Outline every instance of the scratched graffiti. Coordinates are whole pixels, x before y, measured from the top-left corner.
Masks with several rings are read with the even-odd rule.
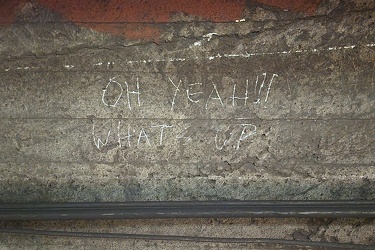
[[[167,145],[181,145],[193,144],[203,139],[207,145],[211,145],[216,151],[224,150],[229,148],[236,150],[240,149],[241,145],[246,143],[250,143],[257,132],[257,126],[253,124],[245,123],[224,124],[200,126],[193,122],[185,122],[182,124],[158,124],[156,123],[148,125],[134,124],[127,123],[127,121],[121,120],[117,122],[117,126],[112,126],[108,129],[100,125],[92,124],[92,140],[96,148],[100,150],[107,148],[118,148],[122,149],[139,148],[150,148]]]
[[[188,144],[203,139],[216,150],[222,150],[228,148],[237,150],[245,143],[250,143],[257,132],[257,125],[243,121],[238,118],[234,123],[226,124],[206,124],[202,127],[197,125],[194,121],[184,121],[184,125],[168,123],[152,123],[147,125],[127,122],[121,120],[107,128],[95,123],[92,126],[92,140],[97,150],[101,150],[107,147],[115,147],[123,149],[130,148],[150,147],[167,145]],[[169,93],[165,96],[171,113],[178,109],[186,109],[190,107],[180,103],[188,103],[192,105],[196,105],[206,112],[227,108],[246,107],[250,105],[264,105],[271,101],[273,87],[277,82],[278,74],[265,72],[250,79],[243,79],[225,86],[225,91],[214,82],[192,82],[174,77],[166,77],[164,84],[169,86]],[[148,83],[141,82],[138,77],[132,81],[119,77],[111,77],[103,87],[100,99],[102,105],[109,109],[117,109],[126,111],[147,109],[150,102],[144,100],[142,87]]]
[[[266,72],[261,75],[254,78],[250,85],[249,79],[245,79],[240,83],[235,83],[231,86],[232,90],[230,95],[226,96],[222,93],[219,90],[216,83],[201,83],[203,82],[185,83],[180,79],[173,79],[168,76],[168,84],[170,84],[173,90],[170,99],[170,108],[172,111],[176,108],[178,99],[184,99],[191,103],[204,106],[202,107],[207,110],[213,107],[223,107],[227,103],[233,107],[235,107],[241,100],[244,106],[248,106],[251,92],[253,95],[253,104],[258,104],[267,103],[269,100],[271,89],[278,75],[274,73],[271,74]],[[125,80],[121,81],[115,77],[111,77],[103,89],[101,99],[102,104],[108,107],[115,108],[126,108],[130,110],[135,106],[141,107],[141,89],[138,77],[135,82],[131,83]],[[243,94],[238,89],[239,84],[242,84]]]

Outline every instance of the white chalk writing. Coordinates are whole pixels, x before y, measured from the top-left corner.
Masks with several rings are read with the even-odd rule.
[[[237,148],[235,149],[239,149],[241,141],[242,141],[255,134],[256,132],[256,126],[251,124],[240,124],[244,127],[243,128],[241,132],[240,139],[239,137],[237,144]],[[245,132],[249,130],[251,127],[250,132]]]
[[[220,131],[221,130],[217,130],[215,136],[215,146],[217,150],[222,150],[226,144],[227,144],[228,140],[229,139],[225,138],[223,144],[222,142],[222,146],[219,146],[218,143],[218,135]],[[227,129],[228,130],[230,126],[228,126]],[[229,134],[232,135],[232,132]]]
[[[118,102],[122,96],[123,92],[123,88],[122,88],[121,84],[114,80],[114,78],[110,78],[109,81],[106,86],[103,90],[102,99],[103,104],[107,106],[114,107],[116,107],[118,103]],[[119,86],[120,91],[117,95],[113,104],[109,104],[107,99],[106,98],[107,95],[109,90],[112,85],[117,85],[118,88]]]
[[[92,134],[94,143],[98,150],[99,149],[107,145],[109,141],[110,133],[111,135],[111,130],[108,131],[105,141],[103,142],[101,138],[95,138],[95,127],[93,123],[92,130]]]
[[[130,147],[131,147],[131,140],[130,140],[132,136],[130,133],[130,126],[128,123],[127,134],[124,136],[120,133],[121,129],[121,121],[119,121],[118,124],[118,134],[117,132],[118,138],[118,143],[119,147],[122,147],[122,143],[121,141],[125,139],[127,140],[127,146]]]
[[[217,88],[216,84],[213,84],[213,88],[207,100],[205,105],[205,109],[209,108],[208,107],[208,104],[210,100],[211,99],[215,100],[219,100],[222,107],[223,106],[224,106],[222,99],[220,96],[218,91]],[[213,97],[214,92],[215,90],[215,93],[216,97]]]
[[[171,110],[175,109],[174,108],[176,96],[179,91],[180,91],[179,88],[182,82],[181,79],[179,82],[177,86],[176,86],[172,80],[171,79],[170,77],[169,80],[176,89],[175,90],[172,101],[172,105]]]
[[[197,99],[193,100],[192,98],[193,96],[202,94],[203,92],[199,91],[201,92],[195,92],[191,93],[191,88],[193,88],[195,86],[202,86],[202,83],[196,83],[192,84],[189,84],[187,89],[186,91],[188,100],[194,103],[198,103],[199,101],[199,99]]]
[[[164,131],[165,128],[169,128],[173,127],[172,125],[168,125],[162,124],[164,125],[154,125],[150,127],[160,127],[160,140],[159,145],[162,145],[163,141],[163,137]]]
[[[148,137],[147,133],[146,132],[144,129],[145,128],[141,128],[141,130],[139,134],[137,145],[138,146],[140,144],[141,138],[145,138],[147,144],[150,145],[151,145],[149,140]]]
[[[279,75],[275,73],[269,74],[271,73],[263,72],[260,76],[256,76],[252,84],[254,84],[254,94],[250,93],[249,90],[250,80],[248,79],[233,84],[233,90],[231,96],[225,95],[222,90],[219,91],[219,85],[215,83],[210,83],[211,87],[209,88],[204,88],[204,84],[200,82],[189,83],[181,79],[177,80],[168,79],[174,88],[171,99],[171,110],[173,111],[179,104],[183,103],[181,98],[187,98],[187,102],[193,104],[197,104],[204,98],[204,109],[208,110],[213,109],[224,108],[228,103],[227,99],[229,99],[232,107],[234,108],[240,105],[247,106],[251,95],[254,95],[254,100],[253,104],[259,105],[262,104],[266,104],[270,99],[270,95],[271,89],[275,82],[276,77]],[[179,95],[178,93],[185,89],[186,95]],[[220,86],[225,86],[230,83],[223,82]],[[239,104],[240,100],[243,104]],[[205,89],[206,93],[203,93]],[[209,92],[206,90],[209,89]]]
[[[181,140],[179,141],[184,140],[183,143],[183,145],[185,145],[191,141],[192,140],[191,137],[185,136],[185,135],[187,131],[191,126],[187,126],[189,127],[186,127],[176,135],[176,139]]]
[[[99,150],[101,150],[106,147],[114,148],[116,144],[119,148],[141,148],[146,146],[151,147],[166,145],[170,145],[171,146],[180,144],[183,145],[187,145],[197,140],[213,145],[216,150],[222,150],[232,148],[238,150],[245,141],[251,142],[250,138],[255,135],[257,129],[256,125],[250,124],[215,125],[212,129],[207,130],[206,126],[200,127],[193,123],[186,126],[176,126],[168,124],[160,124],[145,126],[140,126],[127,124],[123,126],[122,120],[117,122],[117,134],[113,133],[111,129],[106,129],[105,125],[101,125],[100,129],[96,129],[95,125],[92,126],[92,134],[95,147]],[[214,132],[208,132],[206,131],[216,131]],[[193,137],[190,133],[193,132]],[[205,137],[205,140],[200,140]]]
[[[209,128],[203,125],[199,126],[186,120],[185,125],[173,125],[165,123],[153,124],[150,125],[124,124],[122,120],[117,121],[117,134],[112,132],[116,130],[112,122],[111,129],[106,129],[104,124],[97,132],[94,124],[92,130],[92,134],[95,147],[100,150],[106,147],[113,148],[117,146],[122,149],[127,148],[139,148],[156,147],[166,145],[182,145],[186,146],[191,143],[197,142],[202,143],[211,143],[216,151],[232,149],[239,150],[243,144],[251,142],[251,138],[256,135],[257,125],[245,123],[227,125],[223,124],[219,124]],[[192,105],[200,105],[206,113],[210,110],[229,108],[234,109],[239,106],[244,107],[248,106],[249,104],[254,105],[264,104],[270,101],[272,88],[275,84],[275,80],[278,74],[265,72],[259,75],[255,75],[252,79],[235,80],[231,78],[224,78],[223,82],[212,82],[208,84],[201,81],[194,81],[190,82],[185,78],[183,79],[167,77],[168,91],[169,95],[165,95],[170,105],[171,110],[187,108]],[[131,84],[119,76],[110,78],[102,90],[101,101],[106,107],[114,108],[122,107],[132,111],[135,106],[141,106],[141,94],[139,80],[138,78]],[[250,118],[234,118],[234,120],[247,120]],[[151,92],[156,96],[160,99],[156,92]],[[247,101],[251,98],[254,98],[252,102]],[[151,93],[148,89],[144,93]],[[254,90],[250,91],[251,86]]]
[[[212,109],[224,108],[228,104],[233,108],[240,105],[247,106],[250,98],[252,94],[249,91],[249,85],[254,83],[254,104],[258,105],[267,103],[270,99],[270,95],[271,89],[275,82],[275,78],[279,75],[275,73],[271,74],[265,72],[258,76],[258,74],[252,82],[248,79],[238,81],[231,83],[224,82],[219,84],[211,82],[208,86],[202,82],[196,82],[190,83],[181,79],[173,79],[168,76],[168,81],[172,89],[169,101],[171,104],[171,110],[174,111],[176,107],[185,108],[180,106],[183,102],[183,98],[192,105],[204,105],[203,108],[207,110]],[[126,81],[119,81],[116,77],[112,77],[108,81],[102,91],[101,101],[105,106],[113,108],[117,107],[122,108],[126,106],[128,110],[132,110],[134,106],[141,107],[141,94],[139,81],[138,77],[133,85]],[[228,84],[232,84],[232,88],[231,95],[224,89]],[[201,100],[205,101],[201,104],[199,104]],[[132,97],[136,97],[135,101]]]
[[[268,100],[269,95],[272,83],[275,76],[279,76],[277,74],[273,74],[269,83],[267,90],[266,99],[265,97],[265,102],[269,101]]]
[[[236,95],[236,84],[234,84],[233,89],[233,93],[231,97],[232,101],[232,105],[234,108],[235,104],[235,99],[242,100],[240,99],[244,100],[244,104],[246,107],[248,96],[248,80],[246,80],[246,86],[245,93],[245,97],[241,98],[237,96]]]
[[[124,89],[123,85],[116,80],[115,81],[115,77],[109,79],[109,81],[106,86],[103,90],[102,97],[102,103],[107,106],[110,107],[115,107],[119,105],[119,101],[123,98]],[[141,106],[140,97],[140,92],[139,81],[137,77],[136,84],[136,91],[133,91],[129,90],[129,85],[127,81],[122,82],[125,86],[126,96],[126,101],[125,101],[130,111],[132,108],[130,94],[136,95],[137,97],[137,102],[138,106]],[[109,99],[115,99],[111,101]]]

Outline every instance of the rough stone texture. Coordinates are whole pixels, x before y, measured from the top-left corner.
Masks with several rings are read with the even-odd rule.
[[[78,7],[73,17],[56,1],[29,1],[2,5],[0,35],[0,202],[61,202],[145,200],[316,199],[375,199],[375,82],[375,30],[374,1],[287,1],[261,1],[226,3],[240,13],[217,16],[221,8],[205,12],[199,8],[175,5],[169,6],[163,16],[153,17],[163,10],[153,10],[143,18],[137,13],[130,19],[118,7],[120,1],[112,1],[94,23],[80,17]],[[0,224],[11,226],[80,230],[234,237],[266,237],[305,240],[375,244],[373,219],[232,219],[228,220],[192,219],[188,220],[160,220],[69,222],[9,222]],[[0,249],[34,249],[121,248],[204,249],[219,248],[248,249],[248,245],[77,239],[0,235]],[[265,250],[270,246],[254,245]],[[92,18],[93,13],[88,12],[86,18]]]

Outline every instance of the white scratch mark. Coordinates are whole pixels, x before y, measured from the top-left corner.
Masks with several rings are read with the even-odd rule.
[[[64,65],[65,68],[70,69],[74,68],[74,65]]]
[[[187,140],[182,144],[185,145],[192,140],[190,137],[187,137],[183,135],[184,132],[188,130],[191,126],[187,126],[189,127],[186,127],[180,132],[176,135],[176,139],[182,139]]]
[[[174,93],[174,95],[172,101],[172,105],[171,110],[175,109],[174,108],[175,103],[175,99],[177,95],[177,93],[181,90],[179,89],[181,82],[182,84],[182,80],[179,80],[179,82],[177,86],[176,86],[172,80],[170,79],[172,78],[168,78],[169,80],[176,89]]]
[[[130,126],[128,123],[127,135],[123,137],[121,135],[120,131],[121,125],[121,121],[119,121],[118,124],[118,144],[121,149],[122,145],[121,140],[123,139],[127,139],[129,149],[131,145],[130,143],[130,139],[132,136],[130,132]]]
[[[247,138],[252,135],[256,134],[257,127],[255,125],[249,124],[240,124],[243,126],[243,130],[242,131],[239,139],[237,143],[237,149],[236,147],[237,151],[240,147],[240,145],[241,141],[245,140]],[[253,128],[251,132],[247,134],[245,134],[246,128],[246,126],[249,126]]]
[[[116,78],[114,77],[112,78],[110,78],[108,83],[105,88],[106,89],[103,89],[102,99],[102,103],[107,106],[114,107],[116,107],[117,104],[121,97],[122,97],[123,93],[123,89],[120,83],[114,80]],[[120,93],[117,98],[114,104],[108,104],[105,99],[105,96],[109,86],[110,86],[111,83],[115,83],[119,86],[121,91],[120,92]]]
[[[109,67],[114,65],[114,62],[107,62],[107,69],[109,69]]]
[[[15,69],[20,70],[28,70],[31,68],[27,66],[25,67],[18,67]],[[9,68],[6,70],[4,71],[9,71],[10,69]]]
[[[217,55],[211,56],[207,58],[210,60],[212,60],[218,58],[222,58],[223,56],[222,55],[218,53]],[[225,54],[224,57],[226,57]]]
[[[98,137],[95,141],[95,127],[93,123],[92,132],[93,138],[95,146],[96,146],[99,150],[101,145],[102,147],[106,146],[108,144],[110,135],[111,134],[111,130],[109,130],[106,138],[105,142],[101,142],[103,141],[99,138]]]
[[[13,29],[11,29],[14,34],[17,38],[24,46],[25,48],[30,49],[29,46],[27,46],[17,34]]]
[[[145,138],[146,139],[146,143],[150,146],[151,146],[150,142],[148,138],[148,136],[145,130],[143,129],[145,128],[141,128],[141,130],[139,134],[137,145],[138,146],[140,144],[141,138]]]
[[[202,46],[202,42],[200,41],[196,41],[198,42],[194,42],[194,46]]]
[[[215,146],[217,150],[222,150],[227,143],[228,141],[228,139],[225,139],[221,147],[218,146],[218,141],[217,136],[218,138],[218,133],[221,131],[219,130],[216,131],[215,140]],[[231,127],[229,125],[226,130],[227,130]]]
[[[243,53],[221,54],[211,55],[204,57],[195,56],[190,58],[166,58],[154,59],[134,60],[130,60],[125,63],[129,64],[144,63],[171,62],[183,62],[189,60],[212,60],[222,58],[248,58],[256,56],[279,55],[284,55],[300,53],[310,53],[325,52],[345,50],[349,50],[354,49],[358,47],[366,47],[368,48],[375,47],[375,43],[367,43],[369,44],[356,45],[334,46],[326,48],[317,48],[307,49],[289,50],[269,52],[256,52],[248,53],[250,52]],[[19,70],[40,69],[40,67],[11,67],[4,69],[5,73],[11,70]],[[208,39],[209,42],[212,39],[214,35],[219,35],[216,33],[209,33],[203,36],[203,37]],[[114,65],[115,62],[107,62],[106,64],[107,68]],[[63,67],[70,69],[74,68],[74,65],[68,64]],[[193,44],[196,46],[201,46],[201,41],[198,41]],[[102,61],[93,65],[100,66],[104,64]],[[16,33],[17,38],[20,39]],[[20,40],[21,44],[23,42]],[[244,19],[240,19],[240,21]]]
[[[198,103],[200,99],[194,100],[190,97],[194,97],[192,96],[203,94],[203,92],[195,92],[191,93],[191,88],[198,85],[198,86],[202,86],[202,83],[195,83],[193,84],[189,84],[187,89],[186,90],[188,100],[194,103]]]
[[[206,40],[210,41],[213,37],[215,34],[217,36],[219,34],[215,33],[209,33],[205,35],[202,36],[205,38],[209,38]]]
[[[217,88],[216,84],[213,84],[213,88],[207,100],[205,105],[205,109],[208,109],[208,104],[210,99],[217,100],[219,100],[222,107],[223,106],[224,106],[222,99],[220,96],[218,91]],[[213,94],[215,90],[216,97],[212,97]]]
[[[259,104],[261,99],[260,100],[261,95],[261,91],[264,86],[265,81],[267,76],[267,73],[265,72],[262,74],[263,76],[264,77],[262,82],[259,88],[258,97],[255,103],[258,104]],[[256,85],[257,87],[258,80],[258,76],[257,79]]]
[[[243,22],[247,21],[244,19],[238,19],[240,20],[235,20],[236,23]]]
[[[167,125],[164,124],[160,125],[156,125],[150,126],[154,128],[156,127],[160,127],[160,136],[159,145],[162,145],[163,141],[163,136],[165,127],[166,128],[170,128],[174,126],[170,125]]]
[[[273,74],[268,87],[266,96],[265,101],[266,102],[267,102],[269,95],[272,83],[275,76],[276,76],[277,78],[278,74]]]
[[[183,58],[173,58],[169,60],[169,62],[180,61],[184,61],[187,59]]]
[[[240,99],[244,100],[244,104],[246,107],[248,96],[248,80],[246,80],[246,81],[245,97],[241,98],[237,96],[235,96],[236,92],[236,84],[234,84],[233,89],[233,93],[231,97],[230,97],[232,100],[232,105],[234,108],[235,104],[235,99],[242,100]]]
[[[131,94],[136,94],[137,96],[138,106],[141,106],[140,101],[140,93],[139,80],[137,77],[136,85],[137,91],[129,91],[129,84],[125,81],[127,95],[128,105],[129,110],[133,109],[131,107],[130,93]]]
[[[212,55],[205,57],[200,57],[196,56],[191,58],[179,58],[163,59],[159,59],[137,60],[127,61],[128,64],[140,63],[163,62],[186,61],[187,60],[206,60],[204,59],[212,60],[220,58],[248,58],[256,56],[279,55],[284,55],[300,53],[312,53],[330,51],[344,50],[348,50],[360,47],[359,45],[347,45],[343,46],[336,46],[325,48],[300,49],[296,50],[289,50],[269,52],[236,53],[228,54],[220,54]],[[216,33],[208,33],[202,37],[208,38],[208,42],[212,39],[213,35],[219,35]],[[362,45],[360,46],[369,47],[375,47],[375,43],[371,43]]]

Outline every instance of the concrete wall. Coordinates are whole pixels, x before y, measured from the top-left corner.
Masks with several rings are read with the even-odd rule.
[[[166,2],[102,1],[40,1],[1,3],[0,50],[0,138],[0,202],[63,202],[145,200],[312,199],[374,199],[375,125],[375,77],[374,1],[204,1],[189,3],[182,1]],[[169,233],[199,235],[274,237],[374,244],[374,220],[344,219],[334,220],[282,219],[201,220],[79,222],[58,224],[46,222],[9,224],[28,227],[93,230],[106,230],[147,233]],[[29,247],[66,248],[88,247],[137,248],[245,248],[249,246],[136,241],[60,239],[1,235],[1,245],[4,249]]]

